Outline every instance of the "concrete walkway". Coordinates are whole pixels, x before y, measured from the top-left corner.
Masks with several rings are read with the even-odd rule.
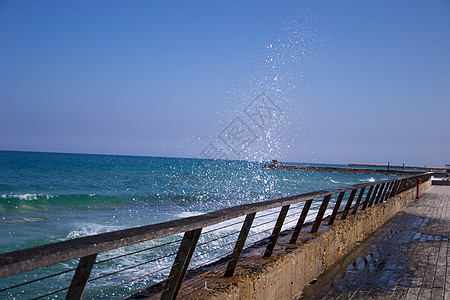
[[[362,242],[347,255],[309,284],[296,299],[450,299],[450,265],[449,248],[450,226],[450,186],[432,186],[420,199],[412,202],[406,209],[399,213],[368,238]]]

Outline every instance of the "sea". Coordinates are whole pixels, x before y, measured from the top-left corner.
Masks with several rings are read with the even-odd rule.
[[[262,163],[250,161],[108,155],[52,153],[0,151],[0,253],[7,252],[107,232],[183,218],[233,206],[257,202],[324,189],[380,180],[390,178],[385,175],[349,174],[261,169]],[[36,294],[29,297],[29,288],[39,295],[45,295],[51,285],[57,290],[67,278],[63,275],[52,278],[50,284],[37,283],[36,287],[24,287],[8,288],[22,282],[46,276],[46,270],[37,270],[28,273],[0,279],[0,299],[18,299],[37,298]],[[110,291],[96,294],[109,281],[126,282],[128,278],[114,276],[89,283],[87,291],[93,299],[109,299],[121,296],[161,280],[170,269],[166,269],[162,275],[150,275],[114,292]],[[122,258],[115,264],[110,262],[97,268],[98,274],[108,274],[119,268],[127,268],[158,255],[163,255],[166,250],[161,249],[134,257]],[[206,251],[216,243],[207,243],[208,239],[212,240],[216,235],[204,235],[201,240],[206,244],[202,249]],[[76,266],[76,262],[69,262],[51,270],[55,272]],[[142,275],[142,266],[125,275],[137,277]],[[63,298],[64,292],[42,297],[46,299]],[[158,267],[164,268],[166,262],[170,266],[170,258],[158,263]],[[215,257],[206,255],[203,261],[212,261]],[[107,253],[107,258],[121,253],[117,252]],[[156,267],[144,267],[146,272]],[[341,166],[322,164],[308,164],[326,166]],[[281,162],[287,164],[300,164],[296,162]],[[174,251],[169,246],[167,251]]]

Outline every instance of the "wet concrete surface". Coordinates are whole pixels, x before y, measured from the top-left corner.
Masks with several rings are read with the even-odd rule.
[[[396,215],[373,234],[363,241],[348,254],[327,270],[305,288],[303,292],[294,299],[450,299],[450,260],[448,256],[450,228],[450,186],[432,186],[420,199],[416,199],[404,210]]]

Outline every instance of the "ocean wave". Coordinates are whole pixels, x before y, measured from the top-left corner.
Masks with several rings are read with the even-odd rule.
[[[375,178],[371,177],[369,178],[363,179],[359,179],[360,182],[375,182]]]
[[[86,194],[63,194],[55,195],[47,194],[28,193],[24,194],[6,194],[0,195],[0,213],[27,211],[44,211],[58,209],[114,209],[125,206],[133,206],[143,204],[147,205],[154,202],[165,203],[172,203],[176,205],[187,205],[191,206],[195,203],[202,203],[206,205],[212,201],[218,199],[218,197],[203,193],[190,194],[186,193],[174,194],[176,193],[139,195],[101,195],[92,193]]]
[[[185,202],[186,201],[192,201],[196,202],[197,201],[202,201],[209,200],[213,197],[212,196],[202,193],[198,193],[200,194],[174,194],[158,195],[158,198],[162,200],[166,200],[181,201]]]
[[[34,217],[30,217],[26,218],[22,218],[8,219],[4,219],[0,220],[0,223],[21,223],[36,222],[45,221],[45,219],[44,218]]]
[[[187,212],[182,212],[178,214],[176,214],[176,217],[179,218],[185,218],[189,217],[196,216],[203,214],[204,214],[204,212],[196,211],[185,211]]]
[[[0,198],[5,199],[14,199],[16,198],[22,200],[37,200],[40,198],[44,198],[49,199],[55,197],[55,195],[38,194],[30,193],[25,193],[27,194],[23,194],[13,195],[14,194],[8,195],[0,195]]]
[[[298,183],[303,183],[303,180],[302,179],[298,180],[290,179],[286,178],[282,178],[283,181]]]
[[[72,239],[86,236],[90,236],[102,233],[121,230],[126,228],[126,226],[104,225],[99,224],[95,223],[83,223],[82,225],[78,226],[79,228],[73,230],[62,240],[68,240]]]
[[[104,195],[86,194],[62,195],[39,194],[29,193],[24,194],[6,194],[0,195],[0,213],[27,211],[45,211],[55,209],[92,209],[101,208],[116,207],[128,199],[121,197]]]

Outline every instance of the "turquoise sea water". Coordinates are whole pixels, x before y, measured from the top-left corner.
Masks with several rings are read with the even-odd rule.
[[[253,162],[174,158],[45,153],[19,152],[0,151],[0,253],[6,252],[98,233],[151,224],[198,214],[227,207],[282,197],[322,189],[378,180],[387,178],[387,176],[358,174],[340,174],[316,172],[301,172],[261,169],[261,163]],[[12,284],[8,282],[0,281],[0,289],[7,284]]]

